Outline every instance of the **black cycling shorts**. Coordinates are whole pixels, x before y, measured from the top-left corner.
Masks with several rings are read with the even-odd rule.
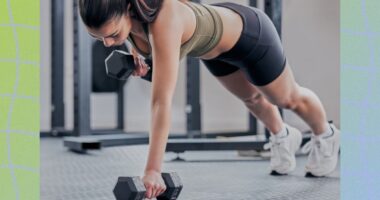
[[[211,60],[202,60],[209,70],[214,76],[224,76],[232,73],[240,69],[246,74],[250,82],[257,86],[263,86],[269,84],[279,76],[285,68],[286,60],[280,38],[274,25],[269,17],[263,12],[257,8],[245,6],[233,3],[219,3],[214,5],[228,8],[239,14],[243,21],[243,30],[239,39],[232,49]]]

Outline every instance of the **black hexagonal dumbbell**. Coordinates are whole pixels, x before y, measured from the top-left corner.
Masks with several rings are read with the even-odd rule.
[[[117,200],[143,200],[145,196],[146,190],[144,185],[142,181],[139,177],[119,177],[116,185],[113,192]],[[174,172],[170,173],[162,173],[162,177],[164,180],[166,186],[166,190],[164,193],[157,197],[157,200],[176,200],[178,197],[183,187],[181,180],[177,173]]]
[[[135,69],[136,68],[132,54],[126,52],[121,50],[115,50],[110,53],[110,54],[105,60],[106,72],[108,76],[121,80],[126,80],[132,73]],[[146,75],[142,77],[143,79],[151,82],[152,78],[152,63],[150,59],[146,59],[145,61],[148,65],[150,68]]]

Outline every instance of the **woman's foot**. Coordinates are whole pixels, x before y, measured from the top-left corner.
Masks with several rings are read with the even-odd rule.
[[[305,153],[310,152],[307,163],[305,168],[306,170],[306,177],[322,177],[327,175],[334,171],[337,165],[339,156],[340,140],[340,131],[331,123],[329,123],[329,127],[331,131],[327,134],[319,135],[320,136],[313,135],[311,139],[301,150]]]
[[[270,163],[271,175],[285,175],[289,173],[294,170],[296,166],[296,162],[295,153],[300,147],[302,140],[302,136],[301,132],[297,129],[286,124],[284,124],[286,132],[281,135],[277,134],[270,137],[270,142],[265,145],[263,149],[271,149],[271,156]]]

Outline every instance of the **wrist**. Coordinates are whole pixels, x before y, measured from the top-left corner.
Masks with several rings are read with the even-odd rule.
[[[144,172],[146,173],[150,172],[154,172],[161,173],[161,164],[159,163],[152,162],[152,161],[151,159],[149,163],[149,160],[147,164],[146,164]]]
[[[146,168],[144,171],[145,174],[154,173],[159,173],[160,174],[161,173],[161,169],[155,168]]]

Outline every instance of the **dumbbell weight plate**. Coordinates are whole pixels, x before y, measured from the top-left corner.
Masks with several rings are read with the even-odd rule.
[[[139,177],[119,177],[116,185],[113,191],[114,194],[117,200],[137,200],[144,199],[146,191],[145,187],[143,183]]]
[[[118,50],[114,50],[106,59],[105,61],[106,67],[106,72],[108,76],[121,80],[125,80],[132,74],[135,69],[134,59],[132,55],[126,52]]]
[[[161,195],[157,197],[157,200],[176,200],[178,197],[183,187],[181,180],[178,174],[174,172],[170,173],[162,173],[162,177],[164,181],[167,188],[165,192]]]

